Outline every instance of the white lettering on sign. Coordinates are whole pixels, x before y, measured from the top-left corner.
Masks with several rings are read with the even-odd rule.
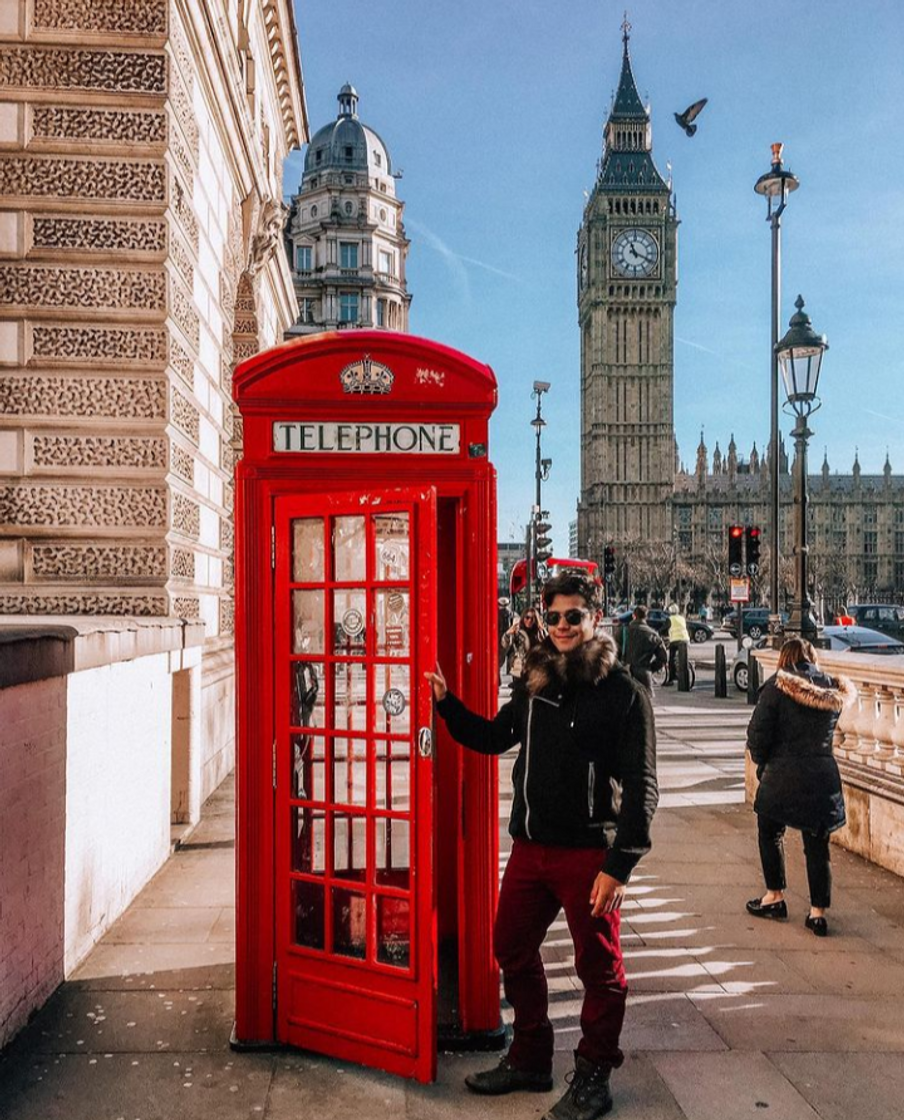
[[[459,424],[398,423],[281,422],[273,422],[273,449],[277,452],[349,453],[458,454],[460,449],[460,428]]]

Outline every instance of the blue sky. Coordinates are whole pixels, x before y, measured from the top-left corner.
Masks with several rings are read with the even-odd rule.
[[[630,7],[632,61],[639,91],[652,105],[654,159],[663,175],[671,161],[679,215],[679,290],[675,324],[675,423],[682,458],[692,466],[702,425],[711,454],[717,438],[724,452],[731,432],[745,455],[755,439],[762,452],[769,425],[770,240],[764,201],[752,191],[757,177],[769,168],[771,142],[785,142],[785,163],[802,181],[788,205],[783,226],[783,324],[802,291],[815,328],[829,337],[811,453],[817,469],[826,446],[832,469],[849,472],[858,446],[863,473],[880,472],[888,448],[895,473],[904,473],[904,126],[904,10],[898,0],[804,0],[767,9],[739,0],[637,0]],[[544,455],[554,459],[543,502],[552,512],[556,550],[564,550],[579,491],[579,365],[574,250],[584,203],[602,148],[602,129],[620,70],[623,3],[577,0],[557,5],[529,0],[343,0],[340,13],[330,0],[298,0],[296,12],[312,130],[336,117],[336,93],[346,80],[357,86],[360,118],[380,133],[404,176],[398,184],[411,246],[408,264],[412,332],[458,347],[494,367],[501,401],[491,431],[491,454],[499,473],[499,539],[519,537],[533,499],[532,382],[546,379]],[[693,140],[685,137],[671,116],[702,95],[710,99]],[[286,194],[297,190],[303,157],[295,152],[286,165]]]

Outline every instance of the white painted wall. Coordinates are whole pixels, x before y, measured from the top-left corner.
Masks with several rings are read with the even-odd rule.
[[[65,863],[66,885],[65,918],[65,972],[69,975],[168,857],[170,846],[172,689],[167,653],[158,654],[72,674],[67,679],[68,729]]]

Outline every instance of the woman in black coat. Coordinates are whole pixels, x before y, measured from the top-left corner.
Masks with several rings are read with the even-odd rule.
[[[856,688],[845,677],[832,678],[820,670],[813,646],[803,639],[790,639],[781,647],[777,672],[763,686],[747,731],[747,744],[760,781],[754,805],[758,820],[759,849],[767,891],[762,897],[746,903],[749,914],[763,918],[786,919],[788,915],[783,893],[786,886],[783,839],[786,826],[802,831],[811,904],[805,924],[817,937],[828,934],[825,912],[831,901],[829,834],[844,825],[846,817],[840,777],[832,746],[834,730],[841,710],[856,698]]]

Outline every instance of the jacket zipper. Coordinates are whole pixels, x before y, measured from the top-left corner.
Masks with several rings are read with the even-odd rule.
[[[531,730],[532,723],[534,698],[532,696],[529,701],[529,706],[527,732],[525,750],[525,769],[523,782],[524,786],[525,816],[525,832],[529,840],[532,839],[529,826],[530,808],[528,797],[528,782],[530,766],[530,752]]]
[[[588,785],[588,810],[590,821],[593,821],[595,805],[595,762],[589,762]]]

